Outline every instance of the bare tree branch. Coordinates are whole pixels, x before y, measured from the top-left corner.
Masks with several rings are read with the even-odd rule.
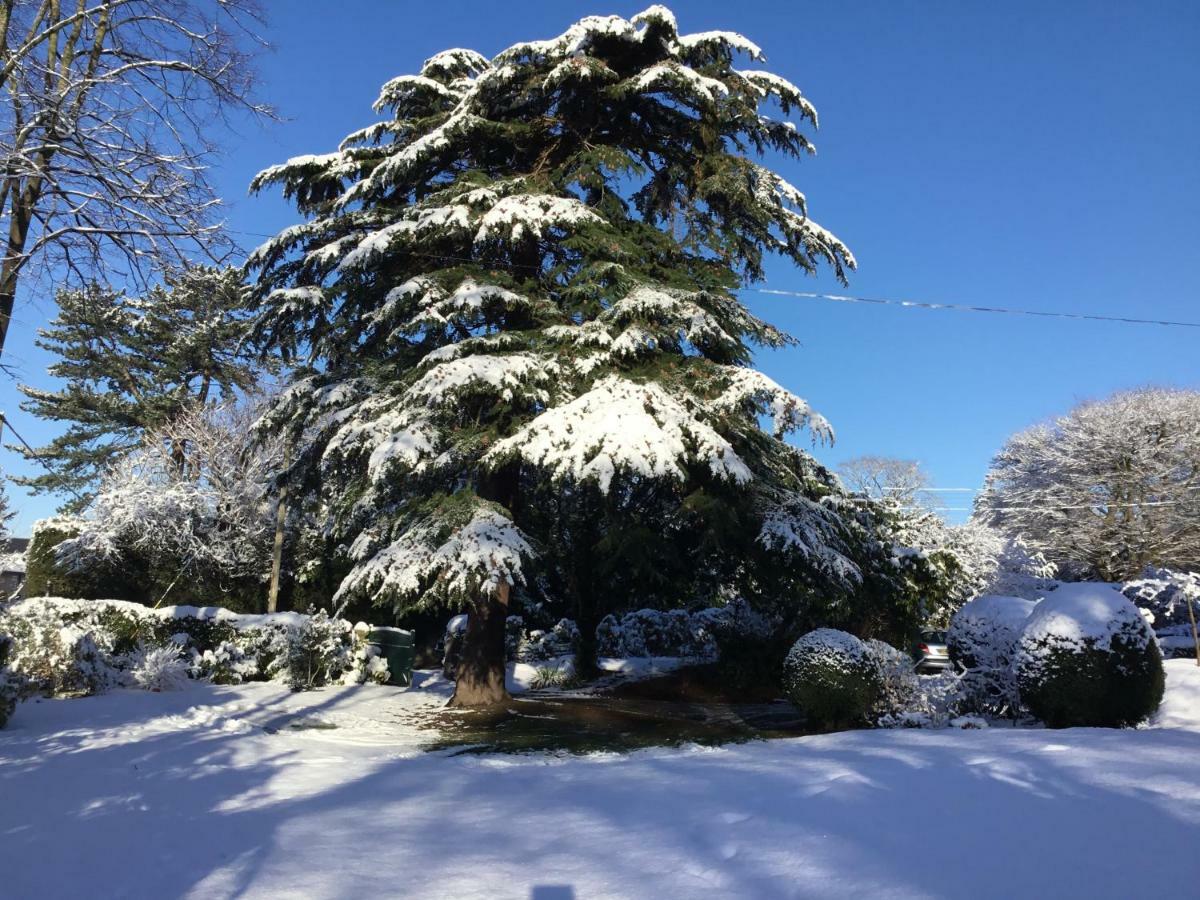
[[[233,249],[219,217],[220,204],[208,180],[209,166],[218,149],[210,130],[237,113],[271,117],[273,111],[255,100],[255,77],[250,54],[264,43],[255,33],[263,18],[257,0],[0,0],[0,88],[6,99],[0,110],[0,354],[4,347],[18,285],[31,276],[53,272],[76,282],[101,279],[118,270],[143,285],[155,269],[186,264],[199,257],[220,263]]]

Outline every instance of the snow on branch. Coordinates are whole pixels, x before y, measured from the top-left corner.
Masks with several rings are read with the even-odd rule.
[[[606,494],[617,472],[646,478],[684,480],[688,464],[706,465],[714,475],[741,483],[751,480],[751,472],[727,441],[709,425],[696,418],[681,401],[656,384],[639,384],[613,374],[598,381],[590,391],[568,403],[544,412],[512,436],[497,443],[483,461],[495,465],[512,456],[547,469],[553,477],[595,481]]]
[[[527,353],[514,353],[501,355],[473,355],[437,364],[417,380],[405,393],[405,400],[430,406],[441,405],[459,398],[466,392],[485,391],[508,403],[519,397],[531,402],[547,403],[551,396],[545,388],[552,382],[558,368],[553,361],[537,354]]]
[[[852,585],[862,582],[862,570],[844,554],[845,542],[840,533],[841,518],[833,508],[798,494],[794,494],[770,507],[764,514],[758,542],[771,551],[798,555],[834,577],[844,585]]]
[[[494,596],[501,584],[515,585],[524,583],[522,560],[533,556],[533,550],[522,533],[507,516],[490,506],[479,506],[464,524],[452,526],[436,514],[406,530],[398,540],[372,553],[370,535],[365,532],[350,550],[358,563],[340,586],[334,599],[336,604],[352,596],[366,596],[376,603],[388,597],[410,597],[427,591],[443,597],[473,597],[477,591]]]
[[[807,401],[785,389],[772,379],[757,370],[725,365],[720,370],[726,381],[719,395],[709,406],[716,412],[746,411],[755,414],[768,414],[772,417],[774,435],[780,437],[805,427],[809,428],[816,440],[833,444],[835,436],[833,428],[824,417],[812,410]]]

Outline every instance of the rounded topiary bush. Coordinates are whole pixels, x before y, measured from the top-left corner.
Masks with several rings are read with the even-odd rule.
[[[1162,698],[1165,680],[1161,654],[1149,625],[1131,602],[1109,585],[1080,583],[1061,586],[1036,605],[1021,634],[1014,653],[1013,667],[1021,700],[1032,713],[1051,727],[1093,726],[1121,727],[1135,724],[1155,712]]]
[[[884,687],[884,679],[878,661],[863,641],[848,633],[832,629],[818,629],[803,636],[793,645],[784,662],[783,684],[786,694],[815,726],[822,727],[850,726],[865,723],[876,707]]]

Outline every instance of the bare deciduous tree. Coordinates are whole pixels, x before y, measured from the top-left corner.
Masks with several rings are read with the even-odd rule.
[[[892,500],[902,507],[917,505],[920,501],[921,491],[929,486],[929,479],[918,461],[870,455],[865,455],[844,462],[838,468],[838,474],[849,489],[876,499]]]
[[[266,116],[271,111],[255,102],[251,50],[262,43],[253,31],[262,20],[257,0],[0,0],[0,230],[0,354],[3,350],[19,283],[36,267],[66,281],[87,282],[115,271],[142,283],[153,268],[181,264],[197,253],[219,261],[230,248],[217,214],[219,205],[207,177],[207,163],[216,149],[211,127],[236,111]]]

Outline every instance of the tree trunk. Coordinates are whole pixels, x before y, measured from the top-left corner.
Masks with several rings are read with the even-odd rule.
[[[483,596],[473,606],[468,617],[468,627],[464,639],[461,659],[457,668],[456,687],[450,705],[457,707],[486,707],[505,702],[511,699],[505,687],[505,630],[511,586],[501,582],[494,597]]]
[[[287,487],[285,483],[280,489],[277,506],[271,574],[267,606],[267,613],[276,613],[278,609],[286,519],[287,515]]]

